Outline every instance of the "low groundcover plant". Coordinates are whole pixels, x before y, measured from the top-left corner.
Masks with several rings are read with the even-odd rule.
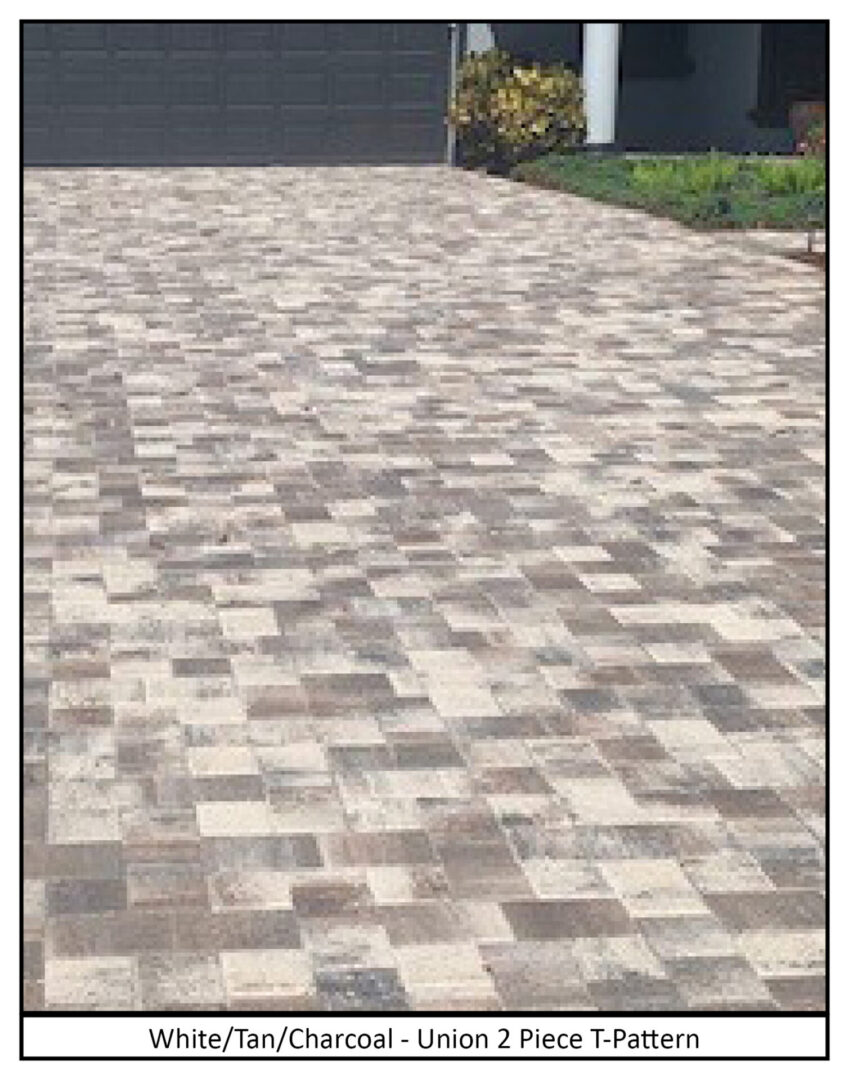
[[[824,159],[814,157],[777,159],[712,153],[678,157],[666,156],[632,158],[619,156],[597,159],[580,154],[552,154],[518,164],[511,173],[516,179],[621,205],[651,211],[692,225],[706,227],[797,229],[823,228],[825,219],[826,179]]]

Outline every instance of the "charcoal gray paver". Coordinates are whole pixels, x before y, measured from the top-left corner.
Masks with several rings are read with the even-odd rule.
[[[641,214],[446,168],[200,169],[25,171],[25,1003],[35,1009],[251,1008],[392,1009],[815,1009],[823,1006],[824,302],[821,273],[797,262]]]

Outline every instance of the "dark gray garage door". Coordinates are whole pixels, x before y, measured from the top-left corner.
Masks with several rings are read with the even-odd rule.
[[[449,65],[448,23],[82,22],[24,22],[23,27],[23,156],[25,165],[98,164],[175,164],[389,162],[436,162],[444,159],[446,138],[444,122]]]

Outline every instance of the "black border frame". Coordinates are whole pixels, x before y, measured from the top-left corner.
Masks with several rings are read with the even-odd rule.
[[[824,278],[825,328],[825,416],[824,420],[825,540],[825,771],[826,812],[825,817],[825,1010],[800,1011],[703,1010],[642,1012],[637,1011],[519,1011],[501,1014],[483,1011],[456,1012],[444,1011],[311,1011],[287,1013],[270,1011],[174,1010],[147,1012],[100,1010],[28,1010],[23,1007],[24,915],[24,844],[23,821],[24,799],[23,722],[24,667],[23,642],[24,575],[24,381],[23,284],[24,278],[23,51],[23,26],[28,22],[45,20],[19,19],[18,139],[19,311],[19,525],[19,716],[18,727],[19,807],[18,1014],[18,1061],[264,1061],[287,1062],[312,1061],[470,1061],[620,1061],[831,1061],[830,908],[830,616],[830,412],[829,389],[830,363],[830,297],[829,284],[830,152],[827,138],[825,160],[827,183],[825,235],[826,241]],[[674,1056],[526,1055],[451,1056],[447,1055],[294,1055],[248,1056],[130,1055],[126,1056],[82,1055],[60,1057],[24,1054],[24,1019],[31,1018],[160,1018],[173,1016],[243,1018],[365,1017],[383,1019],[419,1017],[494,1017],[500,1015],[506,1018],[571,1018],[604,1020],[648,1015],[661,1018],[825,1018],[825,1054],[797,1056],[767,1055]],[[826,18],[826,119],[829,115],[831,20]],[[110,20],[155,23],[171,21],[158,19]],[[95,19],[53,20],[80,23],[103,22]],[[218,22],[261,22],[256,19],[227,19]],[[665,20],[618,20],[653,24]],[[756,20],[737,19],[720,21],[739,24]],[[440,22],[444,20],[413,19],[403,21]],[[381,22],[386,20],[363,19],[344,21]],[[721,20],[685,20],[712,24]],[[183,19],[182,22],[210,22],[202,19]],[[465,23],[460,24],[461,35],[465,35]],[[331,21],[302,19],[295,22]]]

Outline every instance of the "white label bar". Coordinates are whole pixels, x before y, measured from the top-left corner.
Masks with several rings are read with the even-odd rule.
[[[582,1017],[500,1017],[448,1016],[372,1017],[233,1014],[229,1016],[85,1016],[79,1017],[31,1016],[24,1019],[24,1058],[255,1058],[506,1058],[590,1059],[595,1058],[825,1058],[826,1022],[824,1017],[785,1017],[780,1015],[704,1017],[635,1015],[624,1018],[590,1014]]]

